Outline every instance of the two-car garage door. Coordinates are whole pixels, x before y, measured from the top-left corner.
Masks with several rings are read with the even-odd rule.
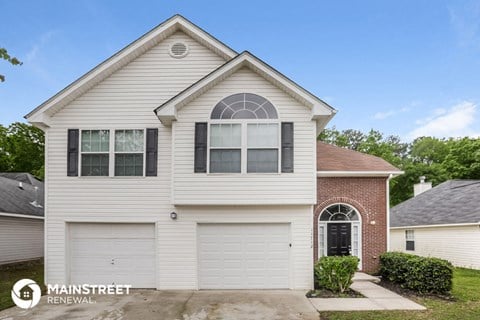
[[[199,224],[197,229],[198,235],[198,273],[200,289],[284,289],[289,288],[289,253],[290,249],[289,230],[289,224],[235,224]]]
[[[69,229],[70,242],[69,246],[70,262],[70,283],[75,284],[118,284],[131,285],[135,288],[155,288],[155,224],[118,224],[96,223],[71,223]]]
[[[197,224],[197,244],[191,242],[192,256],[197,248],[198,289],[281,289],[290,288],[289,281],[290,247],[289,224],[245,223],[246,224],[232,223],[228,224]],[[70,284],[125,284],[137,288],[155,288],[155,224],[71,223],[69,227],[69,256]]]

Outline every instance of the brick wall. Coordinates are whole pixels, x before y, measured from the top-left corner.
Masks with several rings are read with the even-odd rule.
[[[374,273],[378,271],[379,267],[379,255],[383,253],[387,250],[386,203],[386,178],[350,178],[346,177],[332,178],[322,178],[317,179],[317,204],[315,208],[314,219],[314,254],[315,262],[318,258],[318,216],[325,208],[334,203],[346,203],[356,208],[360,212],[362,223],[362,271],[369,273]]]

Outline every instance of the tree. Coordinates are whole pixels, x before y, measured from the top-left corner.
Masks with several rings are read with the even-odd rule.
[[[0,48],[0,59],[6,60],[8,62],[12,65],[22,65],[23,63],[15,57],[10,56],[5,48]],[[0,75],[0,82],[4,82],[5,80],[5,76],[1,74]]]

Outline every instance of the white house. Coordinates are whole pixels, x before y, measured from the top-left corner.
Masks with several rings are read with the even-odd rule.
[[[164,22],[102,63],[27,115],[28,121],[44,130],[46,135],[46,282],[62,284],[79,283],[124,283],[139,288],[180,289],[313,288],[313,214],[317,199],[316,137],[336,112],[333,108],[248,52],[237,53],[178,14]],[[377,249],[387,250],[384,239]],[[386,205],[378,214],[385,217]],[[358,244],[357,233],[350,241]],[[381,186],[385,189],[386,173]]]
[[[42,258],[44,254],[44,219],[43,196],[43,183],[27,173],[14,173],[0,172],[0,265]]]
[[[419,255],[436,257],[448,260],[457,266],[480,269],[480,180],[449,180],[431,189],[431,183],[422,181],[415,186],[415,197],[408,200],[396,206],[391,209],[391,250],[405,252]]]

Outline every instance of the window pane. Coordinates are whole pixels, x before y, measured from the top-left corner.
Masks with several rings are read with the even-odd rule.
[[[214,148],[239,148],[241,145],[241,124],[211,124],[210,127],[210,146]]]
[[[215,149],[211,149],[210,152],[210,173],[241,173],[241,150]]]
[[[143,176],[143,154],[115,154],[115,176]]]
[[[249,149],[247,153],[247,172],[260,172],[265,173],[274,172],[278,172],[278,149]]]
[[[115,152],[143,152],[144,148],[144,130],[115,130]]]
[[[109,154],[82,154],[81,159],[81,176],[108,176],[109,162]]]
[[[278,142],[279,138],[278,129],[278,124],[248,124],[247,132],[248,144],[248,148],[277,148],[279,143]]]
[[[81,151],[84,152],[109,152],[109,130],[82,130],[82,134]]]

